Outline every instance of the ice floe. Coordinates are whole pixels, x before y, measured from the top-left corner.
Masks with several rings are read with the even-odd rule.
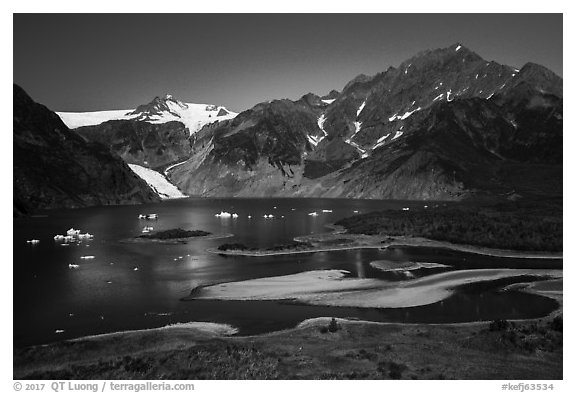
[[[79,241],[84,240],[92,240],[94,237],[94,235],[87,233],[83,233],[78,229],[70,228],[65,235],[58,234],[53,237],[56,242],[63,242],[67,243]]]
[[[139,214],[139,217],[137,218],[141,219],[154,220],[158,218],[158,215],[155,213],[151,213],[153,214]]]

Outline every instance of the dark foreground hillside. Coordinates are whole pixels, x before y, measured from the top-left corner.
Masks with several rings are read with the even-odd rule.
[[[254,337],[209,338],[189,329],[151,330],[115,336],[16,350],[14,358],[14,379],[385,379],[562,379],[562,317],[549,317],[542,320],[517,322],[498,321],[463,325],[383,325],[341,321],[331,330],[329,320],[312,322],[308,327]]]
[[[108,148],[98,143],[90,142],[68,129],[58,115],[44,106],[33,101],[22,88],[14,84],[13,167],[14,215],[30,213],[40,209],[84,207],[98,205],[131,204],[156,201],[160,199],[146,183],[133,172],[121,158],[111,153]]]

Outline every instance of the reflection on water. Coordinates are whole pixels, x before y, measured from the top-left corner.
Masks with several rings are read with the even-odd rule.
[[[369,262],[376,260],[407,261],[447,264],[451,269],[504,267],[519,268],[561,268],[562,261],[512,259],[487,257],[435,249],[393,248],[385,250],[369,249],[253,258],[213,255],[204,250],[232,241],[253,247],[269,247],[291,241],[293,237],[305,234],[325,232],[325,225],[352,214],[356,210],[365,212],[390,208],[395,209],[423,205],[417,202],[305,199],[186,199],[151,205],[94,208],[48,212],[48,216],[14,220],[14,337],[16,345],[42,343],[90,334],[162,326],[168,323],[192,321],[210,321],[230,323],[240,328],[241,334],[250,334],[293,326],[304,319],[317,316],[340,316],[382,321],[449,322],[485,319],[541,316],[556,308],[555,302],[545,298],[512,291],[500,292],[491,287],[469,292],[460,292],[445,301],[429,306],[395,310],[338,309],[271,302],[182,301],[195,286],[304,272],[309,270],[338,269],[349,270],[354,277],[405,280],[405,275],[373,269]],[[138,235],[147,224],[158,230],[177,228],[206,230],[215,233],[234,233],[234,238],[213,240],[197,239],[185,244],[125,244],[117,240]],[[72,227],[94,234],[96,238],[78,245],[62,246],[52,238]],[[138,220],[138,214],[158,213],[158,221]],[[214,217],[220,210],[239,214],[238,219]],[[446,268],[411,271],[416,276],[438,273]],[[25,242],[30,239],[40,239],[36,246]],[[285,218],[263,219],[264,214]],[[80,265],[77,269],[68,268],[70,263]],[[319,212],[316,218],[307,214],[314,211]],[[93,254],[94,260],[80,259]],[[333,210],[323,214],[322,209]]]

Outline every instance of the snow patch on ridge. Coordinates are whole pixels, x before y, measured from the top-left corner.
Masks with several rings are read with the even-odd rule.
[[[357,117],[358,117],[364,108],[366,103],[366,99],[360,106],[358,110],[357,111]]]
[[[367,158],[368,156],[366,150],[361,148],[358,144],[352,141],[352,138],[360,131],[362,123],[360,122],[354,122],[355,127],[355,131],[353,135],[349,138],[344,141],[355,148],[356,148],[361,155],[361,158]]]
[[[174,168],[179,166],[187,162],[188,160],[182,162],[174,164],[168,167],[164,170],[164,176],[168,176],[168,172]]]
[[[409,117],[414,113],[421,110],[423,108],[419,107],[415,109],[414,110],[405,112],[403,115],[399,116],[398,113],[389,118],[389,121],[402,120],[404,120]]]
[[[326,120],[325,114],[322,114],[318,119],[318,123],[317,121],[318,126],[322,131],[324,134],[324,136],[326,136],[328,135],[326,131],[324,129],[324,124]]]
[[[309,142],[315,146],[316,146],[329,134],[325,131],[323,126],[326,120],[325,114],[322,114],[318,119],[318,123],[317,121],[318,126],[323,133],[325,135],[323,135],[319,137],[308,135],[307,136]]]
[[[386,139],[390,134],[390,133],[387,134],[381,137],[377,140],[377,143],[380,143]]]
[[[390,136],[390,133],[387,134],[383,136],[378,139],[376,144],[372,147],[372,150],[374,150],[381,146],[385,144],[385,140]]]
[[[128,164],[131,170],[142,179],[163,199],[187,198],[187,196],[181,192],[178,188],[168,181],[162,174],[151,169],[134,164]]]

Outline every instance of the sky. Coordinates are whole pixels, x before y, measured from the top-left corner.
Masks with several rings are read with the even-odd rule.
[[[341,90],[348,81],[361,73],[372,75],[398,65],[422,50],[446,47],[459,42],[488,60],[519,67],[530,61],[541,64],[562,76],[563,14],[14,14],[14,28],[14,82],[23,87],[33,99],[56,111],[89,111],[133,108],[154,98],[168,93],[185,102],[218,104],[235,111],[247,110],[259,102],[282,98],[296,99],[309,92],[324,95],[333,89]]]

